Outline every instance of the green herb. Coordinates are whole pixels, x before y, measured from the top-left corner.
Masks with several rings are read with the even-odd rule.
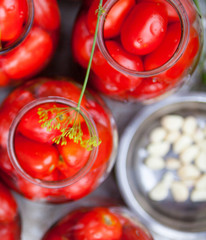
[[[38,110],[38,114],[40,119],[39,122],[42,123],[42,128],[46,127],[49,132],[53,129],[57,129],[60,130],[61,134],[53,139],[55,143],[63,145],[67,144],[66,136],[73,140],[75,143],[79,143],[88,150],[92,150],[93,148],[98,146],[102,142],[97,136],[93,134],[95,132],[92,125],[91,125],[89,120],[86,116],[81,110],[81,104],[83,96],[85,92],[88,80],[95,48],[97,37],[99,23],[100,17],[104,12],[102,5],[103,0],[100,0],[99,6],[97,10],[98,13],[96,26],[91,53],[86,73],[84,81],[79,99],[76,107],[66,107],[62,108],[60,107],[56,107],[48,109],[40,108]],[[82,117],[86,123],[89,131],[89,139],[84,140],[83,136],[83,132],[81,128],[81,121]]]

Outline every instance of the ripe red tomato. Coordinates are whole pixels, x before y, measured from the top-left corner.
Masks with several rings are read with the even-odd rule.
[[[144,57],[144,67],[146,71],[149,70],[151,70],[159,67],[166,63],[173,55],[175,52],[179,44],[181,37],[181,26],[179,22],[175,22],[170,24],[169,23],[165,37],[162,42],[160,46],[155,49],[155,50]]]
[[[60,14],[57,1],[55,0],[34,0],[34,12],[35,10],[34,19],[34,23],[48,30],[55,30],[59,27],[60,23]]]
[[[15,0],[1,0],[0,9],[0,27],[1,33],[0,37],[1,41],[12,41],[16,40],[21,33],[24,20],[22,11],[23,11],[22,6],[23,1],[25,2],[26,0],[19,1]]]
[[[91,152],[87,150],[78,143],[75,143],[74,140],[69,140],[71,139],[67,138],[67,144],[65,145],[58,144],[57,147],[65,164],[67,165],[68,169],[68,171],[66,167],[66,170],[69,172],[65,175],[68,177],[73,175],[78,172],[78,171],[84,167],[88,160]],[[88,139],[89,137],[89,135],[86,123],[81,123],[81,128],[83,132],[83,139]]]
[[[124,19],[131,9],[135,4],[135,0],[118,0],[114,5],[106,16],[105,18],[104,31],[104,36],[105,38],[109,38],[117,36],[120,32],[121,27],[124,20]],[[89,31],[93,34],[94,34],[96,26],[97,19],[97,15],[96,10],[98,9],[99,1],[100,0],[94,0],[91,5],[88,11],[87,19],[87,23]],[[107,0],[103,0],[103,5],[106,1]]]
[[[117,240],[121,239],[122,231],[122,227],[120,222],[117,216],[110,211],[109,209],[101,207],[97,207],[92,210],[84,215],[77,223],[76,226],[76,230],[74,234],[76,239],[77,240],[84,240],[88,239],[97,240]]]
[[[143,2],[136,5],[131,11],[124,22],[122,26],[121,35],[121,41],[123,46],[126,50],[130,52],[138,55],[142,55],[150,53],[160,45],[165,35],[167,29],[167,25],[168,19],[167,12],[164,5],[151,2]]]
[[[21,166],[25,171],[27,173],[32,176],[32,177],[41,179],[45,177],[45,176],[49,176],[55,169],[58,163],[59,155],[58,157],[58,152],[54,146],[44,143],[39,143],[24,137],[20,134],[16,134],[15,139],[15,152],[18,159],[18,161]]]
[[[6,224],[2,223],[0,223],[0,239],[7,240],[16,240],[20,239],[21,233],[21,227],[19,222],[17,221],[13,221],[11,222]]]
[[[72,51],[74,58],[79,64],[85,68],[87,68],[87,67],[91,53],[92,46],[93,42],[93,36],[89,31],[86,22],[86,14],[85,12],[81,12],[75,23],[73,28],[72,39]]]
[[[128,89],[135,88],[140,84],[141,80],[139,77],[135,77],[124,74],[118,71],[111,66],[107,61],[98,48],[94,55],[92,65],[92,71],[100,78],[95,83],[95,87],[100,88],[102,92],[107,93],[107,92],[112,93],[120,93]],[[106,44],[108,51],[114,59],[116,61],[121,65],[126,68],[138,71],[142,71],[143,67],[141,59],[137,56],[135,56],[125,51],[121,46],[121,45],[116,42],[112,41],[107,41]]]
[[[25,77],[31,76],[44,67],[45,63],[49,60],[53,51],[53,45],[52,40],[49,34],[43,30],[37,27],[33,27],[27,37],[21,45],[17,48],[16,48],[10,53],[4,56],[3,68],[8,77],[15,80],[21,79]]]
[[[50,132],[46,127],[42,128],[42,123],[39,122],[40,118],[38,114],[38,110],[39,108],[50,109],[56,107],[62,107],[65,105],[60,105],[52,103],[49,103],[45,104],[39,105],[29,110],[21,119],[18,126],[18,131],[23,135],[30,139],[34,140],[39,142],[52,144],[54,142],[52,141],[56,136],[61,135],[61,134],[60,130],[54,129],[53,128]],[[48,116],[52,118],[52,114],[48,114],[50,115]]]
[[[17,204],[14,198],[9,190],[1,183],[0,184],[0,222],[3,223],[7,223],[13,221],[17,215]]]

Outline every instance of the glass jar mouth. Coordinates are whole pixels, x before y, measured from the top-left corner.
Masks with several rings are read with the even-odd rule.
[[[22,167],[19,162],[15,152],[14,143],[15,135],[17,127],[21,119],[26,112],[39,105],[45,103],[58,103],[67,105],[72,108],[77,107],[77,103],[69,99],[66,99],[62,97],[45,97],[34,100],[26,105],[21,109],[16,117],[13,121],[10,127],[8,139],[8,154],[12,164],[17,172],[19,174],[25,179],[34,184],[42,187],[49,188],[60,188],[68,186],[75,183],[88,173],[92,166],[96,158],[98,151],[98,146],[93,148],[90,153],[90,155],[87,161],[83,167],[75,174],[71,177],[55,181],[47,181],[36,178],[34,178],[27,173]],[[84,108],[80,106],[80,111],[86,119],[91,128],[92,135],[98,136],[97,128],[93,120],[90,116],[88,112]]]
[[[28,18],[26,22],[26,25],[24,26],[24,30],[17,39],[6,47],[3,47],[0,51],[0,55],[3,55],[17,47],[18,45],[24,41],[24,40],[28,35],[33,24],[34,16],[34,5],[33,0],[27,0],[28,8]]]
[[[181,27],[181,39],[179,44],[178,47],[173,55],[166,63],[159,67],[152,70],[146,71],[142,71],[142,72],[129,69],[119,64],[112,58],[105,45],[105,43],[103,33],[104,33],[103,28],[104,30],[105,17],[112,7],[118,0],[110,0],[105,3],[103,7],[104,11],[103,15],[101,15],[99,23],[99,27],[97,37],[97,43],[100,50],[103,55],[109,64],[118,71],[119,71],[124,74],[129,75],[136,77],[150,77],[161,73],[167,70],[173,66],[180,58],[184,52],[188,43],[189,39],[190,29],[190,25],[188,16],[184,7],[180,0],[164,0],[166,1],[173,6],[179,16]]]

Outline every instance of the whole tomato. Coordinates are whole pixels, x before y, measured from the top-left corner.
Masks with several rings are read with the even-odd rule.
[[[42,29],[38,27],[33,27],[30,32],[28,36],[20,46],[4,56],[3,64],[3,69],[10,79],[14,79],[18,80],[32,75],[36,73],[37,69],[41,69],[47,63],[51,56],[53,52],[53,45],[51,36],[47,32]]]
[[[27,138],[26,138],[21,135],[17,133],[15,137],[15,151],[20,165],[25,171],[27,173],[32,176],[32,177],[41,179],[47,176],[51,175],[51,174],[55,169],[58,163],[59,157],[57,149],[53,146],[49,144],[36,142]]]
[[[128,51],[134,54],[141,55],[147,54],[151,52],[155,49],[160,45],[165,35],[167,29],[167,25],[168,19],[167,12],[164,5],[156,3],[150,2],[143,2],[138,4],[132,9],[122,25],[121,34],[121,41],[124,48]]]
[[[115,4],[110,10],[108,14],[107,14],[105,18],[104,31],[104,36],[105,38],[109,38],[117,36],[120,32],[121,27],[124,20],[124,19],[131,9],[135,4],[135,0],[120,0],[115,3]],[[89,31],[93,34],[94,34],[96,26],[97,18],[96,10],[98,9],[99,1],[100,0],[94,0],[91,5],[88,11],[87,18],[87,23]],[[107,0],[103,0],[103,5],[106,1]]]
[[[121,239],[122,229],[121,223],[116,215],[112,213],[109,209],[101,207],[97,207],[84,215],[83,217],[79,219],[76,226],[75,237],[76,240],[84,240],[88,239],[97,240],[117,240]]]

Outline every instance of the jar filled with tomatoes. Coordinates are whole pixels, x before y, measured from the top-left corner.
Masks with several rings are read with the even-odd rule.
[[[81,104],[81,110],[77,115],[76,108],[81,91],[81,87],[72,81],[64,78],[56,80],[47,78],[40,78],[27,82],[23,85],[15,89],[4,101],[0,109],[0,129],[1,133],[0,140],[0,152],[1,156],[0,165],[0,175],[9,186],[27,198],[32,200],[57,203],[76,200],[81,198],[88,194],[98,187],[100,183],[104,180],[111,170],[113,166],[117,149],[117,131],[114,119],[102,100],[89,90],[83,97]]]
[[[201,18],[192,0],[104,0],[103,9],[99,9],[102,13],[98,34],[98,46],[95,51],[92,66],[92,72],[90,80],[90,85],[101,93],[118,100],[125,101],[152,102],[158,99],[163,98],[177,90],[190,79],[193,72],[200,58],[203,42]],[[98,8],[99,0],[93,0],[90,5],[84,4],[78,16],[74,25],[72,37],[72,50],[74,58],[83,68],[86,68],[91,50],[91,45],[94,34],[96,22],[96,11]]]
[[[120,206],[104,207],[98,206],[93,207],[84,207],[76,209],[69,213],[55,224],[51,229],[47,231],[42,240],[64,239],[77,240],[89,239],[96,240],[96,239],[101,240],[153,240],[152,236],[148,231],[129,210],[124,207]]]
[[[21,221],[16,200],[15,199],[8,188],[1,182],[0,183],[0,203],[1,201],[0,210],[0,239],[9,240],[20,240],[21,238]]]
[[[17,84],[21,81],[28,79],[41,71],[47,64],[50,60],[55,50],[58,41],[60,22],[60,13],[57,1],[55,0],[12,0],[10,1],[4,0],[0,2],[0,81],[0,87]]]

